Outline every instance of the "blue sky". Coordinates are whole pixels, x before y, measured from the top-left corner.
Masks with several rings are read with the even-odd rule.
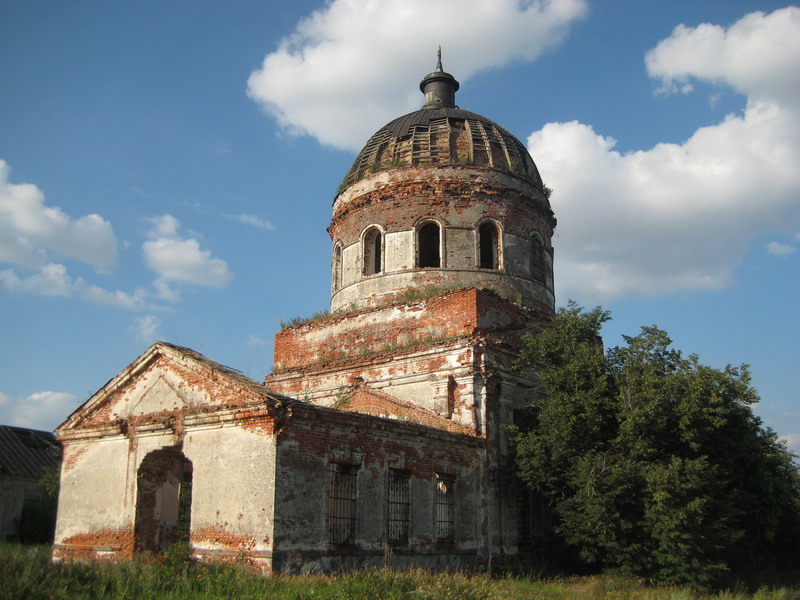
[[[282,320],[324,309],[329,301],[331,242],[326,232],[334,193],[360,146],[384,123],[421,105],[417,82],[434,67],[436,47],[441,43],[445,68],[461,82],[456,104],[502,124],[527,144],[554,197],[557,301],[606,306],[614,314],[603,335],[611,347],[650,323],[666,328],[679,348],[712,365],[749,363],[762,401],[756,412],[800,452],[800,318],[800,9],[764,0],[641,1],[361,0],[278,3],[234,2],[47,2],[0,1],[0,423],[51,429],[157,339],[186,345],[259,381],[271,369],[273,336]]]

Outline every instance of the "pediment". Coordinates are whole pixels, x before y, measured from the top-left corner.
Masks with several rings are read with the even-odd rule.
[[[179,410],[191,405],[177,387],[169,382],[164,374],[160,374],[150,386],[143,391],[139,398],[132,398],[130,402],[129,416],[141,416],[158,412]]]
[[[272,397],[263,385],[250,380],[234,370],[214,362],[189,349],[157,342],[82,405],[58,429],[59,433],[72,429],[118,427],[120,422],[132,418],[144,417],[148,415],[206,410],[211,405],[228,406],[261,400]]]

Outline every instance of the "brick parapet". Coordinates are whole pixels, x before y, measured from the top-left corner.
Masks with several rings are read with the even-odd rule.
[[[273,374],[281,374],[312,369],[319,370],[357,364],[368,364],[385,356],[396,357],[430,347],[448,345],[455,340],[469,338],[482,338],[491,343],[513,343],[523,331],[538,327],[545,318],[543,314],[506,300],[485,289],[467,288],[444,292],[429,298],[361,310],[324,320],[286,328],[276,334]]]

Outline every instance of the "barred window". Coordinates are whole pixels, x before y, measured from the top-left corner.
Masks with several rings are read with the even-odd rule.
[[[544,284],[547,284],[547,276],[549,269],[549,263],[547,251],[540,239],[536,236],[531,238],[531,247],[530,264],[531,274],[534,279]]]
[[[455,495],[454,493],[455,477],[451,475],[437,474],[436,480],[435,503],[435,535],[437,540],[443,542],[452,542],[454,538],[455,504]]]
[[[331,463],[330,468],[331,476],[329,492],[329,514],[328,518],[330,542],[335,545],[344,546],[351,546],[355,544],[356,511],[356,486],[357,466],[339,463]]]
[[[410,471],[395,469],[390,469],[388,480],[388,539],[391,544],[406,544],[408,540],[410,507]]]

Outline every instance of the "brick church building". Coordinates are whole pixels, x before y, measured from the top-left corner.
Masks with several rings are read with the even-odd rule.
[[[419,84],[425,100],[421,109],[389,122],[369,139],[345,177],[333,204],[331,314],[282,329],[276,336],[273,372],[260,384],[187,348],[157,342],[105,385],[56,429],[64,451],[54,557],[128,558],[143,551],[158,552],[174,541],[188,541],[201,560],[245,560],[267,571],[298,572],[368,566],[466,568],[516,556],[534,534],[529,504],[509,477],[509,426],[530,397],[535,378],[511,368],[522,335],[539,330],[554,311],[551,239],[556,222],[536,166],[522,143],[497,123],[454,105],[459,83],[439,63]]]

